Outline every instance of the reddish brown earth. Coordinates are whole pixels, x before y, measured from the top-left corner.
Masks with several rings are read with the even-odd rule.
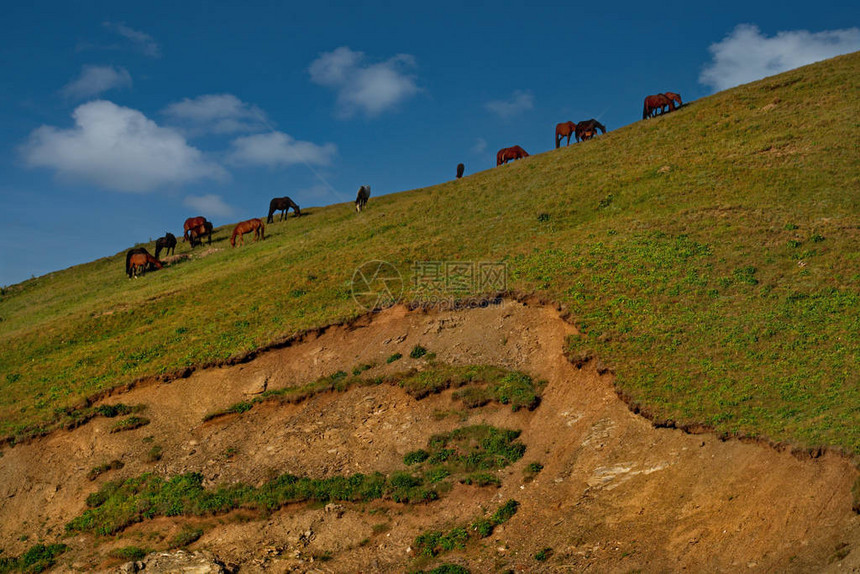
[[[20,554],[37,540],[69,544],[56,571],[111,571],[119,562],[108,557],[110,549],[132,545],[162,550],[183,524],[201,525],[206,533],[190,549],[204,549],[243,572],[406,572],[448,562],[466,566],[473,572],[677,572],[770,572],[851,571],[860,568],[860,517],[851,510],[850,487],[858,475],[853,463],[832,454],[804,461],[766,446],[658,428],[631,412],[614,392],[611,375],[598,375],[592,363],[578,370],[562,355],[564,336],[576,332],[553,308],[510,301],[489,308],[440,312],[410,312],[400,307],[370,316],[353,325],[334,327],[293,346],[268,352],[246,364],[200,371],[171,383],[136,389],[105,401],[147,405],[148,426],[111,435],[112,419],[98,418],[79,428],[4,450],[0,463],[0,546],[7,556]],[[265,517],[248,511],[198,520],[161,518],[133,526],[116,537],[64,536],[64,524],[85,510],[85,498],[106,481],[151,471],[166,476],[189,471],[203,472],[208,485],[237,481],[257,484],[284,472],[316,477],[403,469],[403,454],[425,446],[430,435],[481,422],[520,430],[527,449],[524,459],[500,472],[502,488],[457,485],[437,502],[413,506],[386,502],[329,505],[291,505]],[[269,390],[302,383],[365,363],[375,364],[366,376],[432,367],[431,361],[408,358],[416,343],[435,353],[437,364],[496,364],[548,380],[540,407],[529,413],[496,404],[467,411],[448,392],[416,401],[396,386],[382,385],[319,395],[297,405],[264,404],[244,413],[202,423],[204,415],[247,398],[266,382]],[[418,533],[466,524],[512,498],[521,503],[517,514],[487,539],[433,560],[417,557],[411,547]],[[126,465],[89,481],[88,470],[116,458]],[[524,480],[524,466],[535,461],[545,466],[533,481]],[[147,452],[156,444],[164,448],[161,461],[147,463]],[[535,560],[535,553],[550,546],[554,553],[545,563]],[[397,351],[405,357],[388,365],[385,360]]]

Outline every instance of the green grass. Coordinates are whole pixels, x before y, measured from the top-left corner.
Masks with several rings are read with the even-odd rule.
[[[148,549],[142,548],[134,546],[127,546],[112,550],[109,554],[111,557],[127,561],[140,561],[151,551]]]
[[[132,416],[116,422],[111,428],[110,432],[113,433],[122,432],[136,429],[149,424],[150,420],[146,417]]]
[[[468,525],[454,527],[446,531],[435,530],[419,534],[414,541],[416,552],[419,556],[435,557],[441,554],[457,549],[465,549],[469,540],[478,540],[489,537],[497,526],[506,522],[518,511],[519,503],[515,500],[511,499],[494,512],[490,518],[478,518]]]
[[[711,425],[720,433],[762,436],[803,446],[826,445],[860,453],[860,312],[860,164],[857,160],[860,74],[860,54],[850,54],[704,98],[666,116],[621,127],[591,141],[540,154],[452,182],[373,199],[360,217],[344,204],[307,210],[309,215],[269,226],[267,239],[238,250],[224,249],[229,226],[216,230],[212,246],[220,250],[129,282],[123,273],[124,252],[5,288],[0,300],[0,436],[29,436],[56,428],[67,409],[77,410],[84,399],[135,380],[227,360],[312,328],[354,318],[364,312],[350,298],[350,279],[356,266],[369,259],[387,260],[401,271],[411,298],[411,269],[416,261],[503,261],[507,266],[507,288],[564,304],[584,334],[567,342],[571,356],[597,356],[616,373],[618,388],[637,405],[661,420]]]
[[[173,549],[178,548],[183,548],[191,544],[203,536],[203,531],[202,529],[185,526],[170,540],[169,548]]]
[[[420,468],[394,472],[387,476],[380,473],[368,475],[358,474],[320,479],[284,474],[258,487],[237,483],[207,490],[203,486],[203,476],[199,473],[186,473],[167,479],[148,473],[127,479],[107,482],[85,500],[88,510],[65,525],[67,531],[112,535],[135,523],[161,516],[205,516],[225,513],[238,508],[272,511],[291,503],[344,501],[355,502],[385,499],[400,503],[426,503],[437,499],[451,488],[453,481],[465,482],[474,470],[503,469],[523,456],[526,447],[516,440],[520,432],[483,425],[466,427],[432,437],[426,450],[430,454]],[[493,521],[507,520],[494,516]]]
[[[268,402],[298,403],[318,394],[332,391],[343,392],[355,387],[372,386],[382,384],[398,385],[417,400],[453,388],[461,389],[452,395],[463,402],[467,408],[477,408],[493,401],[511,406],[514,411],[524,408],[533,409],[540,403],[540,392],[545,385],[545,381],[535,381],[526,374],[498,367],[483,365],[461,366],[434,364],[432,368],[423,371],[411,370],[401,373],[379,377],[363,378],[356,375],[348,376],[343,370],[303,385],[265,391],[258,396],[203,415],[203,421],[207,422],[230,414],[240,414],[251,410],[255,405]]]
[[[57,558],[67,550],[67,546],[63,544],[54,544],[48,545],[40,544],[36,544],[29,549],[22,555],[16,558],[8,557],[0,557],[0,574],[5,574],[14,572],[33,573],[43,572],[49,570],[56,562]]]
[[[112,470],[120,469],[124,467],[124,463],[121,461],[116,459],[108,463],[104,463],[93,468],[89,471],[87,476],[89,480],[93,481],[99,476],[103,474]]]

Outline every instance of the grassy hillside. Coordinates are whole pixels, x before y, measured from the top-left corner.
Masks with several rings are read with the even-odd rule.
[[[569,341],[571,353],[595,354],[615,369],[618,386],[657,416],[807,445],[832,445],[860,453],[860,158],[860,54],[851,54],[718,94],[657,119],[639,122],[582,143],[440,185],[371,199],[367,212],[357,215],[345,204],[310,210],[308,216],[268,226],[268,240],[231,250],[226,229],[218,230],[212,246],[219,250],[131,281],[125,277],[123,253],[6,288],[0,300],[0,436],[24,434],[58,420],[63,408],[80,404],[82,398],[140,377],[231,357],[300,331],[361,314],[349,291],[354,268],[371,258],[392,262],[409,282],[414,261],[504,261],[508,267],[508,288],[556,300],[569,308],[585,335]]]

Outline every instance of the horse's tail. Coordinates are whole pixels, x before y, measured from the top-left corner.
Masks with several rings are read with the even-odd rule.
[[[260,223],[260,239],[265,239],[265,226],[261,220]]]
[[[646,98],[644,102],[643,109],[643,114],[642,118],[643,120],[647,118],[648,116],[648,99]]]
[[[131,255],[132,255],[131,251],[128,251],[126,255],[126,271],[130,279],[132,276],[132,271],[131,273],[130,263]]]

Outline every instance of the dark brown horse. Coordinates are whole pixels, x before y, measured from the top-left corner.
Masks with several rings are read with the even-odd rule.
[[[207,222],[206,218],[202,216],[187,218],[184,223],[184,227],[183,242],[188,241],[189,239],[189,232],[193,229],[205,224]]]
[[[555,146],[557,150],[560,146],[560,142],[562,138],[567,137],[567,145],[569,145],[571,136],[574,134],[577,124],[571,121],[560,123],[556,126]]]
[[[148,266],[152,266],[156,269],[162,269],[163,266],[159,260],[148,253],[145,248],[135,248],[128,251],[126,255],[126,272],[129,278],[137,277],[138,274],[143,275],[146,271]]]
[[[604,134],[606,133],[606,129],[604,125],[599,122],[595,119],[588,119],[590,120],[585,120],[576,124],[575,135],[577,142],[581,141],[585,141],[592,138],[598,134],[598,130]]]
[[[671,92],[665,92],[667,93],[662,94],[679,106],[677,107],[682,107],[683,103],[680,94],[675,93]]]
[[[656,95],[647,96],[644,101],[643,110],[643,119],[656,116],[658,113],[662,114],[665,107],[668,106],[670,111],[675,111],[674,101],[663,94],[658,94]]]
[[[158,259],[162,249],[166,249],[165,255],[175,254],[175,247],[177,243],[176,237],[171,232],[166,232],[166,235],[156,240],[155,245],[155,258]]]
[[[211,237],[213,228],[213,224],[207,220],[203,223],[186,231],[192,248],[202,244],[202,238],[204,235],[208,235],[208,244],[211,244]]]
[[[244,234],[254,231],[254,238],[256,242],[261,239],[265,239],[264,235],[265,227],[261,219],[257,218],[254,218],[249,220],[243,221],[237,224],[234,229],[230,241],[232,246],[236,247],[236,237],[239,236],[239,244],[243,246]]]
[[[497,166],[504,164],[510,161],[529,157],[529,155],[523,148],[518,145],[507,148],[503,148],[497,152]]]
[[[288,214],[288,210],[292,208],[294,212],[295,216],[301,216],[300,206],[297,204],[288,197],[282,197],[280,198],[273,198],[270,202],[269,210],[267,219],[267,223],[274,223],[273,214],[277,211],[281,211],[281,222],[285,219]]]
[[[457,166],[456,173],[456,178],[458,179],[462,178],[462,177],[464,173],[465,167],[463,163],[459,163]]]
[[[356,212],[361,212],[366,205],[370,196],[371,190],[369,185],[363,185],[359,188],[355,202],[355,206]]]

